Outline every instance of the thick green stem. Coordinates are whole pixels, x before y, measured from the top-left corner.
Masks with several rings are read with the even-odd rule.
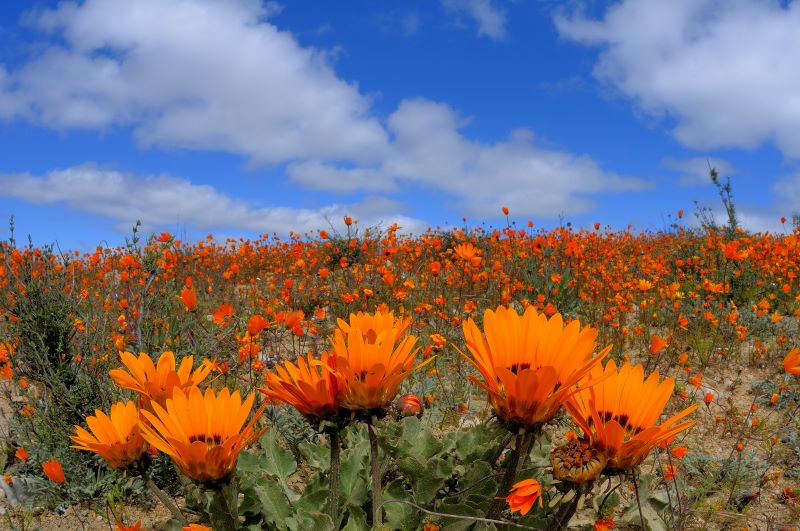
[[[382,514],[382,496],[381,473],[381,463],[379,458],[379,454],[377,430],[374,425],[377,417],[373,416],[371,421],[368,425],[368,430],[370,446],[372,482],[372,504],[373,528],[378,528],[383,525]]]
[[[339,509],[341,485],[340,476],[340,438],[339,427],[337,426],[329,429],[328,433],[330,442],[330,458],[329,481],[330,486],[328,504],[328,512],[337,530],[339,523]]]
[[[150,490],[158,499],[169,511],[180,526],[187,526],[187,521],[179,509],[170,497],[156,485],[147,474],[145,477],[146,484]]]
[[[508,459],[506,471],[497,492],[496,496],[493,500],[487,512],[487,518],[492,519],[498,518],[505,504],[505,499],[514,483],[520,463],[525,444],[526,432],[521,427],[516,437],[515,447]]]
[[[221,531],[237,531],[238,527],[238,492],[235,478],[232,478],[227,484],[220,487],[214,487],[212,490],[213,496],[212,505],[209,512],[213,529]]]

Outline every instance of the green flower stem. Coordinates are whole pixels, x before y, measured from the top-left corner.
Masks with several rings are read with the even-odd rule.
[[[224,485],[212,488],[212,502],[209,513],[213,529],[221,531],[237,531],[238,527],[238,491],[235,477]]]
[[[372,512],[373,520],[372,524],[373,528],[378,528],[383,525],[382,514],[382,496],[381,473],[381,463],[379,458],[379,454],[377,430],[374,425],[377,419],[374,415],[368,425],[368,430],[370,446],[372,482]]]
[[[338,528],[339,516],[339,507],[341,490],[340,471],[340,454],[341,450],[340,437],[340,430],[338,426],[329,428],[328,433],[330,445],[330,458],[329,481],[330,486],[328,504],[328,512],[335,526]]]
[[[505,504],[505,499],[514,483],[520,464],[525,445],[526,431],[524,428],[520,428],[516,436],[515,447],[509,457],[505,473],[497,492],[496,496],[493,500],[487,512],[487,518],[492,519],[497,519],[501,512]]]
[[[187,526],[187,521],[179,509],[170,497],[154,483],[148,474],[144,474],[144,478],[147,486],[150,490],[162,504],[166,508],[167,508],[177,522],[182,526]]]

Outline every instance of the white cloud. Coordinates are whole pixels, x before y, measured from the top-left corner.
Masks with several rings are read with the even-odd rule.
[[[482,144],[468,139],[459,131],[467,122],[447,105],[420,99],[403,101],[388,120],[388,129],[392,136],[391,148],[381,165],[367,167],[341,168],[318,161],[289,167],[289,176],[306,187],[338,191],[358,189],[389,190],[401,183],[441,190],[453,196],[459,209],[473,216],[495,216],[502,206],[507,206],[518,215],[554,217],[562,213],[579,215],[593,207],[592,195],[602,192],[640,189],[645,183],[602,170],[591,158],[539,147],[528,130],[522,129],[513,132],[507,140],[491,144]]]
[[[474,19],[478,26],[478,32],[479,36],[485,36],[497,40],[503,39],[507,36],[506,25],[506,14],[505,10],[498,7],[494,4],[493,0],[442,0],[442,5],[449,11],[459,13],[463,13]]]
[[[138,176],[119,172],[90,163],[61,170],[54,170],[41,177],[28,174],[0,175],[0,195],[24,200],[36,204],[65,203],[71,210],[98,215],[117,221],[119,230],[127,231],[138,218],[150,231],[185,223],[198,230],[233,229],[287,234],[291,231],[302,233],[328,227],[330,223],[337,224],[347,214],[361,220],[363,226],[397,223],[408,230],[424,230],[422,222],[398,213],[403,208],[398,203],[379,197],[365,199],[362,203],[349,205],[335,204],[318,209],[256,206],[222,193],[211,186],[194,184],[187,180],[166,175]]]
[[[143,145],[158,144],[195,149],[221,150],[243,155],[258,163],[271,163],[306,157],[345,158],[362,161],[378,156],[386,146],[386,135],[378,120],[370,115],[370,100],[359,93],[358,87],[337,77],[323,52],[301,47],[289,33],[277,29],[264,18],[276,12],[275,4],[251,0],[196,0],[176,2],[157,0],[88,0],[81,4],[63,2],[55,9],[28,16],[33,26],[61,38],[18,68],[8,71],[0,66],[0,118],[23,118],[51,128],[104,128],[130,125]]]
[[[462,134],[466,121],[447,105],[420,99],[404,101],[383,123],[370,111],[370,102],[355,85],[339,79],[328,61],[331,53],[302,48],[289,32],[281,31],[267,19],[279,8],[256,0],[135,0],[87,0],[83,3],[61,2],[56,9],[36,12],[27,18],[32,26],[54,37],[19,66],[0,68],[0,119],[22,119],[56,130],[75,128],[98,130],[128,126],[142,143],[241,154],[254,163],[285,164],[290,180],[306,189],[350,193],[389,193],[409,184],[449,196],[457,213],[492,217],[505,205],[519,215],[553,217],[562,213],[572,215],[591,210],[596,194],[642,187],[641,182],[606,171],[588,156],[542,147],[526,129],[514,130],[507,139],[493,143],[479,143]],[[165,178],[176,199],[182,186],[188,195],[208,205],[215,223],[244,227],[280,225],[280,219],[268,217],[276,208],[254,215],[253,207],[222,194],[181,179]],[[59,184],[76,173],[90,174],[72,169],[63,174],[24,178],[34,189],[52,185],[72,207],[113,217],[105,202],[111,194],[76,196]],[[504,33],[505,14],[489,1],[451,2],[447,4],[474,14],[483,34],[498,37]],[[128,193],[144,182],[150,189],[159,177],[136,177],[105,173],[101,185]],[[125,221],[147,214],[159,223],[175,220],[166,207],[161,208],[164,217],[131,203]],[[318,213],[289,212],[298,231],[319,221]],[[37,200],[17,187],[16,196]],[[188,204],[187,212],[201,211]],[[195,222],[203,225],[205,212]]]
[[[753,148],[772,140],[789,157],[800,158],[800,66],[796,59],[800,54],[800,3],[759,0],[625,0],[610,6],[600,20],[589,19],[580,14],[556,17],[556,26],[562,36],[586,44],[600,47],[602,51],[594,72],[597,77],[617,87],[621,92],[635,100],[642,109],[657,116],[667,115],[675,120],[674,135],[682,143],[696,149],[723,147]]]
[[[683,186],[694,186],[707,185],[711,184],[710,175],[710,168],[716,169],[719,175],[724,178],[736,173],[734,167],[729,163],[722,159],[710,157],[692,157],[694,158],[682,159],[667,158],[662,161],[662,165],[666,167],[680,172],[678,179],[679,184]]]

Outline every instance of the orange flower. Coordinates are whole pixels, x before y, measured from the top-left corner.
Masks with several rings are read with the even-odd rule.
[[[227,303],[223,303],[214,311],[213,316],[213,322],[217,325],[221,326],[225,325],[232,315],[233,311],[233,306]]]
[[[674,381],[671,377],[659,382],[659,372],[655,372],[645,379],[642,364],[632,367],[626,362],[618,372],[615,362],[611,359],[605,367],[597,366],[587,378],[589,383],[598,382],[572,396],[567,405],[568,411],[595,447],[606,453],[608,460],[607,469],[622,470],[634,467],[641,463],[650,451],[661,442],[694,425],[697,421],[677,422],[697,409],[697,404],[692,405],[658,425],[656,423],[674,389]]]
[[[663,468],[664,468],[664,478],[668,481],[672,481],[676,478],[677,468],[673,465],[669,464],[665,464]]]
[[[608,531],[612,529],[617,529],[612,515],[608,517],[595,520],[593,531]],[[683,213],[680,210],[679,213]]]
[[[468,242],[455,246],[452,251],[463,261],[472,263],[474,265],[479,265],[481,260],[480,256],[480,250],[471,243]]]
[[[276,366],[274,370],[265,374],[266,386],[258,390],[272,399],[291,405],[307,418],[313,421],[324,420],[334,415],[339,408],[339,392],[335,375],[330,367],[330,361],[327,353],[323,353],[322,358],[318,361],[310,353],[305,357],[297,358],[296,364],[288,361]]]
[[[63,469],[60,462],[55,458],[54,458],[42,463],[42,468],[44,472],[48,479],[56,483],[64,483],[65,479]]]
[[[418,396],[414,394],[408,393],[399,397],[396,402],[397,409],[399,410],[401,415],[405,417],[410,416],[417,416],[421,415],[424,409],[422,402]]]
[[[141,531],[142,527],[141,521],[137,521],[134,525],[127,526],[119,522],[116,523],[115,531]]]
[[[196,290],[192,287],[184,287],[181,292],[180,297],[185,306],[185,311],[194,311],[197,306],[197,295]]]
[[[252,336],[256,336],[264,329],[270,324],[262,315],[257,314],[251,316],[248,322],[248,333]]]
[[[573,321],[564,327],[561,314],[548,318],[530,305],[521,316],[513,309],[500,306],[496,311],[488,310],[484,313],[485,337],[471,318],[463,324],[466,345],[473,356],[465,358],[482,374],[483,382],[471,375],[470,379],[488,392],[489,399],[498,417],[504,421],[530,429],[550,421],[568,398],[578,390],[576,384],[611,350],[610,345],[595,356],[597,330],[590,327],[581,328],[579,321]]]
[[[212,529],[206,526],[200,524],[194,523],[193,524],[189,524],[189,525],[182,528],[181,531],[213,531]]]
[[[432,361],[433,357],[416,366],[414,364],[417,350],[413,349],[417,338],[409,335],[402,337],[410,325],[411,319],[394,318],[394,314],[379,312],[372,314],[360,313],[350,315],[349,323],[339,319],[337,328],[332,339],[334,360],[333,364],[341,395],[341,403],[343,407],[353,410],[369,410],[383,407],[392,401],[396,395],[402,381],[414,371]]]
[[[110,417],[100,410],[95,410],[95,416],[90,416],[85,419],[92,433],[76,425],[76,435],[71,438],[76,444],[70,447],[96,453],[102,457],[112,469],[124,469],[138,461],[146,449],[146,445],[140,431],[140,419],[139,412],[131,400],[126,403],[119,402],[111,406]]]
[[[226,479],[234,470],[238,456],[242,449],[262,434],[266,429],[256,429],[254,425],[263,412],[263,406],[255,413],[248,424],[244,424],[252,408],[255,395],[251,393],[243,403],[237,390],[232,395],[226,387],[217,394],[210,388],[203,393],[196,387],[192,387],[186,395],[181,388],[175,388],[172,398],[166,400],[166,408],[154,403],[154,412],[146,411],[141,412],[151,425],[142,424],[143,436],[153,447],[170,456],[183,473],[197,482],[208,482]]]
[[[650,344],[649,350],[652,355],[656,355],[667,346],[667,341],[659,336],[652,336]]]
[[[141,352],[138,358],[129,352],[120,352],[120,359],[128,370],[116,369],[109,371],[109,375],[119,386],[133,391],[142,395],[142,409],[151,409],[151,403],[157,403],[163,406],[167,399],[171,397],[174,389],[179,388],[185,390],[200,383],[207,377],[211,370],[210,366],[204,363],[192,372],[193,356],[183,357],[180,366],[176,371],[174,354],[170,351],[164,351],[155,365],[149,355]]]
[[[783,365],[785,372],[792,374],[800,375],[800,348],[793,348],[786,356],[783,361]]]
[[[21,460],[22,461],[27,461],[29,458],[29,454],[24,448],[20,447],[18,448],[17,448],[15,452],[15,456],[16,458]]]
[[[542,505],[542,501],[541,496],[542,492],[542,488],[540,484],[537,480],[531,478],[516,483],[512,487],[506,500],[512,512],[519,512],[525,516],[530,510],[533,504],[538,500],[540,508]]]

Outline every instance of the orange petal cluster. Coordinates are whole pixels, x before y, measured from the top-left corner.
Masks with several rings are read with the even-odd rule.
[[[153,412],[145,411],[141,412],[151,425],[143,424],[143,437],[155,448],[170,456],[184,474],[197,482],[204,483],[226,479],[233,472],[238,456],[242,449],[261,435],[266,428],[259,430],[255,428],[255,423],[263,412],[263,405],[252,417],[245,427],[245,422],[252,409],[255,395],[251,393],[243,402],[237,390],[232,393],[225,387],[218,394],[209,388],[203,393],[196,387],[192,387],[187,394],[180,388],[175,388],[172,398],[166,400],[166,408],[153,402]]]
[[[677,422],[698,409],[696,403],[658,424],[657,423],[674,389],[674,381],[671,377],[659,382],[658,370],[645,379],[642,364],[632,367],[627,362],[618,370],[613,360],[609,360],[605,367],[596,366],[586,379],[590,386],[573,395],[566,403],[567,409],[594,447],[605,453],[609,461],[605,469],[614,471],[630,469],[640,464],[651,450],[660,443],[693,426],[697,421]]]
[[[530,305],[521,316],[512,308],[501,306],[494,311],[486,310],[484,314],[484,335],[471,318],[462,324],[466,345],[473,357],[466,358],[481,374],[483,381],[470,377],[474,382],[487,391],[490,403],[501,420],[530,430],[553,419],[566,400],[577,391],[577,384],[611,350],[609,345],[595,356],[597,330],[588,326],[581,329],[579,321],[572,321],[565,327],[561,315],[557,313],[549,319]]]
[[[139,410],[131,400],[126,403],[120,402],[113,405],[110,410],[110,416],[99,410],[95,410],[95,415],[86,418],[90,432],[79,426],[75,427],[77,435],[70,437],[75,444],[71,448],[94,452],[102,457],[114,469],[124,469],[135,463],[140,459],[146,448],[146,443],[141,434]]]

